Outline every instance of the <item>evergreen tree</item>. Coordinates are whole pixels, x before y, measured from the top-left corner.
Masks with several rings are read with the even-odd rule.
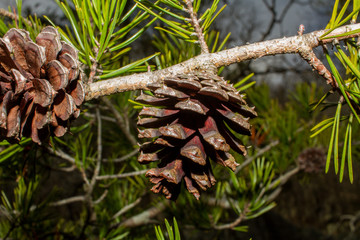
[[[305,34],[301,24],[297,36],[259,42],[226,49],[229,33],[224,39],[211,27],[226,6],[220,6],[219,0],[212,1],[208,9],[201,0],[54,0],[65,15],[69,24],[61,27],[49,17],[40,20],[36,15],[22,16],[22,1],[18,0],[16,12],[1,9],[0,30],[0,127],[1,131],[0,176],[1,201],[0,208],[0,236],[4,239],[177,239],[208,233],[204,239],[217,239],[226,231],[247,232],[247,221],[257,218],[275,207],[275,201],[284,185],[291,177],[300,172],[310,173],[329,170],[331,164],[341,183],[347,174],[350,182],[354,182],[353,159],[359,152],[355,144],[359,122],[360,90],[358,85],[360,77],[358,58],[360,25],[356,23],[360,7],[360,0],[334,1],[333,12],[327,26],[322,30]],[[268,85],[255,85],[251,74],[239,79],[225,79],[220,75],[226,66],[270,55],[297,54],[329,85],[323,88],[315,84],[298,84],[286,105],[271,98]],[[152,51],[148,56],[138,59],[134,45]],[[321,45],[326,64],[312,50]],[[148,28],[156,32],[152,37],[146,34]],[[166,231],[157,224],[165,223]],[[170,224],[166,219],[174,219]]]

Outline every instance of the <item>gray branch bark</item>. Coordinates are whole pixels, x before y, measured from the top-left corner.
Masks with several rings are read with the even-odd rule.
[[[311,56],[311,49],[330,42],[334,39],[319,40],[319,37],[324,34],[328,30],[321,30],[301,35],[271,40],[240,46],[214,53],[210,53],[202,54],[191,59],[164,69],[151,72],[142,73],[113,78],[106,80],[91,83],[87,86],[86,93],[86,101],[103,96],[133,90],[142,90],[147,89],[148,84],[162,81],[166,77],[174,75],[188,73],[197,70],[210,70],[214,65],[217,67],[227,66],[231,64],[248,60],[260,58],[265,56],[283,54],[299,54],[302,56]],[[360,24],[353,24],[340,27],[332,32],[327,36],[333,36],[355,30],[360,29]],[[360,33],[336,39],[340,40],[347,39],[354,37],[358,37]],[[320,71],[312,63],[310,59],[306,59],[316,71]]]

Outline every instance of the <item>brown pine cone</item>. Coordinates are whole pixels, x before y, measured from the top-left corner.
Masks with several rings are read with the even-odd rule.
[[[0,40],[0,138],[8,140],[10,142],[17,142],[23,137],[31,137],[34,142],[40,144],[52,134],[59,137],[64,135],[68,129],[70,120],[78,117],[80,113],[79,107],[82,103],[84,99],[84,90],[78,63],[78,54],[76,49],[68,44],[60,41],[60,36],[58,32],[55,28],[48,26],[43,29],[37,37],[35,44],[30,38],[28,32],[18,29],[10,29]]]
[[[312,147],[304,150],[300,153],[297,159],[298,164],[300,169],[308,173],[317,173],[323,171],[325,167],[326,163],[326,152],[321,148],[316,147]]]
[[[215,179],[212,172],[210,159],[233,170],[238,166],[234,158],[229,152],[230,148],[239,153],[245,155],[246,149],[233,132],[250,135],[250,125],[248,120],[257,116],[256,112],[246,104],[242,97],[233,86],[227,83],[220,76],[204,73],[194,73],[186,75],[180,75],[164,79],[163,83],[149,85],[153,96],[142,93],[136,100],[141,103],[154,106],[155,107],[144,107],[139,114],[140,118],[137,124],[144,130],[139,130],[139,138],[152,138],[152,142],[143,143],[140,148],[141,152],[138,158],[139,163],[147,163],[155,161],[160,161],[157,168],[150,169],[146,174],[154,185],[152,191],[156,193],[162,192],[169,199],[176,199],[180,191],[180,185],[183,179],[189,192],[199,199],[200,195],[200,189],[205,190],[215,184]]]

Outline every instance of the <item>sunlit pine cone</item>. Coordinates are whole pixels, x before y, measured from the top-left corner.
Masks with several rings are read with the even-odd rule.
[[[31,40],[28,32],[18,29],[10,29],[0,40],[0,133],[0,138],[8,140],[10,142],[17,142],[23,137],[31,137],[34,142],[40,144],[47,139],[49,135],[61,136],[65,134],[69,126],[69,121],[79,116],[80,112],[79,107],[82,103],[84,99],[84,91],[81,79],[78,62],[78,54],[76,49],[68,44],[60,41],[60,36],[58,32],[55,28],[49,26],[44,28],[36,38],[36,43]]]
[[[179,193],[182,180],[184,180],[187,190],[199,199],[201,190],[206,190],[215,184],[215,178],[212,172],[210,159],[233,170],[238,166],[233,156],[229,153],[230,149],[244,155],[246,154],[246,149],[232,131],[245,135],[250,135],[250,128],[249,119],[258,116],[253,107],[249,107],[235,88],[216,75],[204,73],[194,73],[167,78],[161,83],[148,85],[154,96],[142,93],[135,101],[154,106],[143,108],[139,115],[138,126],[143,130],[139,130],[139,138],[152,138],[152,142],[147,142],[141,145],[138,161],[144,163],[159,161],[158,168],[149,169],[146,175],[154,185],[152,191],[156,193],[162,192],[169,199],[176,199]]]

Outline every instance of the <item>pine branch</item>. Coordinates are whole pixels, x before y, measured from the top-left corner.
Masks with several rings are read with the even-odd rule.
[[[283,54],[299,54],[305,58],[312,55],[312,49],[321,45],[332,42],[333,38],[321,40],[318,38],[329,30],[321,30],[306,34],[278,39],[271,40],[240,46],[214,53],[202,54],[186,61],[158,71],[142,73],[119,77],[109,79],[92,83],[87,86],[86,97],[86,101],[106,95],[109,95],[126,91],[147,89],[148,84],[162,81],[166,77],[182,73],[182,74],[191,72],[195,70],[207,70],[212,69],[214,65],[217,67],[227,66],[231,64],[248,60],[260,58],[265,56]],[[360,29],[360,24],[353,24],[341,27],[333,31],[328,35],[329,37],[355,30]],[[321,62],[315,61],[310,63],[313,68],[329,82],[324,73]],[[338,41],[360,36],[360,33],[350,35],[336,38]]]

